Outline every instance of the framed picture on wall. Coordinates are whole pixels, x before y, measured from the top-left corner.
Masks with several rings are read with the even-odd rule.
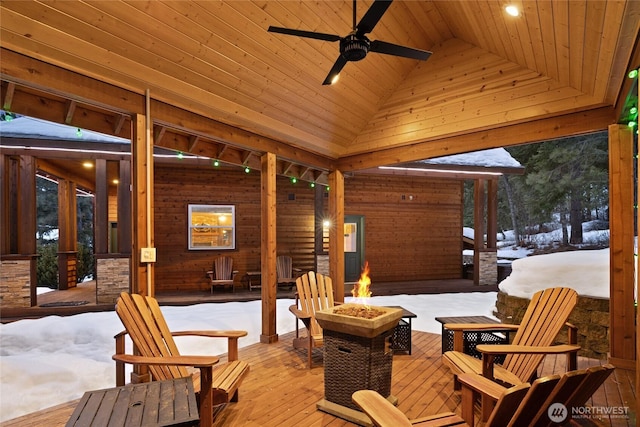
[[[188,250],[228,250],[235,249],[235,205],[210,205],[188,204]]]

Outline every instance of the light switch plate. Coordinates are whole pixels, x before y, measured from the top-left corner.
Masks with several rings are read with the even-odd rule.
[[[150,263],[156,262],[156,248],[141,248],[141,262],[145,262]]]

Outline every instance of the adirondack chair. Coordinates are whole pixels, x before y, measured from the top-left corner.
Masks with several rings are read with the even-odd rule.
[[[591,395],[599,388],[615,368],[611,365],[606,365],[568,372],[562,376],[556,374],[536,379],[532,384],[526,383],[506,388],[478,374],[461,374],[459,378],[463,389],[461,416],[450,412],[409,420],[402,412],[376,391],[368,390],[359,390],[353,394],[352,399],[371,419],[375,427],[427,426],[434,427],[457,426],[474,426],[474,403],[477,394],[486,394],[496,402],[484,427],[542,427],[558,425],[550,420],[547,409],[553,404],[561,404],[565,406],[558,415],[568,420],[571,413],[571,408],[583,406]]]
[[[199,393],[200,405],[200,426],[211,426],[213,422],[213,406],[238,400],[238,388],[249,372],[248,362],[238,360],[238,338],[248,335],[246,331],[192,331],[170,332],[157,302],[154,298],[122,292],[117,302],[116,311],[126,330],[116,336],[116,353],[112,357],[116,362],[116,386],[124,386],[124,364],[148,365],[153,380],[165,380],[192,376],[196,393]],[[228,338],[227,363],[218,364],[218,358],[211,356],[184,356],[180,354],[172,336],[195,336]],[[139,355],[125,354],[125,335],[130,336]],[[187,369],[187,367],[199,368],[199,372]]]
[[[277,285],[280,286],[287,285],[291,287],[295,285],[297,277],[299,277],[301,273],[301,269],[293,268],[292,258],[290,256],[282,255],[281,256],[277,256],[276,261]]]
[[[228,256],[220,256],[215,259],[213,263],[213,269],[207,272],[211,283],[211,293],[213,294],[215,285],[224,287],[230,285],[234,293],[234,280],[235,276],[238,272],[237,270],[233,270],[233,259]]]
[[[312,365],[312,349],[323,346],[323,334],[322,329],[315,318],[315,311],[332,307],[339,304],[334,302],[333,288],[331,278],[321,274],[317,274],[313,271],[309,271],[296,279],[296,285],[297,289],[295,305],[290,306],[289,310],[296,316],[296,337],[293,341],[294,348],[304,348],[308,350],[308,368],[311,369]],[[298,326],[298,320],[302,321],[306,329],[306,336],[300,338]]]
[[[511,344],[480,344],[475,348],[483,354],[483,361],[463,353],[464,341],[464,331],[478,331],[495,329],[497,324],[444,324],[445,328],[454,331],[454,350],[445,352],[442,357],[443,363],[452,369],[454,376],[464,373],[481,373],[489,378],[508,385],[514,385],[529,382],[535,377],[538,367],[546,354],[567,354],[567,370],[575,370],[577,366],[577,352],[580,348],[577,344],[577,332],[576,327],[566,322],[577,302],[577,292],[572,289],[559,287],[546,289],[535,293],[519,325],[500,324],[500,328],[510,328],[517,332]],[[552,345],[564,325],[567,325],[569,345]],[[504,362],[500,365],[493,363],[495,355],[506,355]],[[457,382],[453,381],[457,388]]]

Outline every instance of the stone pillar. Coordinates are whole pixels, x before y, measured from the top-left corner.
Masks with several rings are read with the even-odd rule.
[[[109,258],[96,256],[96,304],[115,304],[121,292],[129,292],[130,274],[130,262],[128,254],[115,258],[111,257]]]
[[[20,259],[3,259],[0,262],[0,306],[4,308],[31,307],[31,276],[32,262],[31,257],[25,258]]]
[[[479,268],[479,276],[478,285],[495,285],[498,279],[497,258],[497,251],[494,249],[486,249],[482,250],[477,250],[478,254]]]

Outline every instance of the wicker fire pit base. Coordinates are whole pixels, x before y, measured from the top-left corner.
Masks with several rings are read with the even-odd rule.
[[[375,390],[388,399],[392,404],[397,404],[397,398],[390,393],[393,355],[391,348],[391,339],[395,330],[391,329],[371,338],[357,336],[329,330],[324,330],[324,368],[325,397],[317,405],[318,409],[363,426],[372,426],[371,420],[352,402],[351,396],[354,392],[363,389]]]

